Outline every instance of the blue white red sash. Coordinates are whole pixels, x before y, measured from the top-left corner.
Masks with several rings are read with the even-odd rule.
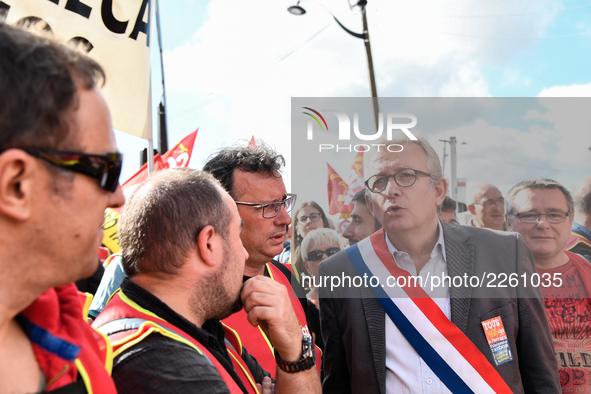
[[[380,285],[370,288],[390,318],[421,357],[449,390],[455,393],[512,393],[510,389],[496,370],[485,357],[457,326],[452,323],[421,287],[417,286],[400,287],[387,285],[386,281],[388,277],[409,277],[410,273],[398,267],[386,244],[384,231],[383,230],[346,249],[346,254],[359,275],[374,276],[380,278]]]

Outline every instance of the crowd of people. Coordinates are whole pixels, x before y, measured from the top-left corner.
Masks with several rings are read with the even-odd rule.
[[[108,108],[98,87],[106,76],[99,63],[60,43],[0,22],[0,91],[0,162],[0,225],[5,238],[0,245],[4,262],[0,280],[0,392],[113,393],[165,392],[298,393],[421,393],[434,392],[559,393],[591,388],[591,175],[582,178],[571,192],[555,180],[539,178],[525,180],[512,187],[504,197],[496,186],[484,182],[474,187],[465,213],[458,213],[458,204],[450,198],[438,155],[425,138],[385,141],[404,147],[399,152],[369,151],[364,158],[365,188],[354,195],[350,222],[341,234],[335,230],[320,204],[313,201],[299,203],[283,183],[284,156],[265,145],[223,147],[200,169],[159,170],[137,187],[125,202],[119,179],[123,157],[117,151]],[[104,210],[124,206],[119,227],[122,251],[97,271],[97,251],[101,242]],[[73,284],[97,273],[101,280],[93,302]]]

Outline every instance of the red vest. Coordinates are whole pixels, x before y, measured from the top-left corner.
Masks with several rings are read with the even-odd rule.
[[[111,347],[106,337],[91,328],[85,320],[83,312],[84,293],[78,292],[74,284],[49,289],[38,297],[36,301],[20,314],[21,323],[31,339],[34,353],[47,381],[45,390],[49,392],[72,384],[80,377],[84,384],[87,393],[91,394],[116,393],[116,388],[110,376],[112,364]]]
[[[565,247],[567,251],[572,249],[576,246],[580,244],[584,244],[585,245],[590,249],[591,249],[591,242],[585,237],[573,231],[570,236]]]
[[[252,326],[248,320],[246,312],[243,309],[223,320],[224,324],[233,328],[250,354],[255,357],[264,370],[270,373],[272,378],[276,379],[276,364],[273,347],[270,341],[259,327]],[[292,294],[291,301],[302,330],[311,336],[307,323],[306,315],[298,298]],[[291,291],[291,284],[286,276],[276,267],[273,264],[267,263],[266,267],[272,279],[281,284]],[[322,351],[317,347],[315,347],[316,355],[316,366],[319,374],[320,374]]]
[[[119,291],[112,298],[105,308],[93,323],[93,327],[99,329],[108,323],[118,319],[133,318],[144,320],[137,328],[119,332],[109,336],[113,347],[113,358],[130,348],[152,333],[156,333],[183,343],[191,347],[207,358],[215,367],[231,393],[242,393],[241,389],[232,377],[213,355],[208,351],[206,347],[184,331],[162,319],[151,312],[141,307]],[[249,393],[258,393],[254,379],[241,357],[242,347],[239,339],[231,329],[225,329],[225,337],[228,342],[227,347],[235,371]]]

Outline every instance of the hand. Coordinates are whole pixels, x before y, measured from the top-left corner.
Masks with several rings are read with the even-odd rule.
[[[265,376],[262,382],[262,384],[257,383],[256,385],[258,390],[261,394],[274,394],[275,392],[275,385],[272,381],[270,377],[266,376]]]
[[[241,297],[249,322],[254,326],[260,326],[280,355],[283,360],[290,362],[299,360],[302,355],[302,332],[291,302],[289,293],[285,286],[267,277],[257,276],[246,281],[241,292]]]

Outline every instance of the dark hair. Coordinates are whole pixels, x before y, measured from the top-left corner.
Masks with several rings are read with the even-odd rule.
[[[441,205],[441,210],[444,211],[456,211],[457,205],[456,201],[451,198],[448,196],[446,196]]]
[[[260,141],[256,147],[230,147],[221,149],[215,156],[209,158],[203,169],[213,175],[222,185],[235,200],[240,192],[234,189],[234,170],[238,169],[246,172],[267,174],[270,176],[278,176],[280,170],[285,164],[285,160],[282,155],[278,153]]]
[[[82,53],[48,37],[41,36],[4,23],[0,21],[0,93],[0,151],[12,148],[25,147],[64,148],[69,135],[72,112],[78,107],[77,89],[80,85],[85,89],[93,89],[99,81],[105,81],[105,73],[98,63]]]
[[[129,277],[139,273],[145,273],[157,276],[164,274],[175,274],[182,265],[190,250],[195,247],[196,238],[205,226],[212,225],[217,232],[224,236],[228,234],[228,227],[231,220],[231,212],[221,194],[221,185],[208,173],[186,168],[157,171],[137,188],[126,203],[120,220],[120,242],[122,249],[122,266]]]
[[[572,193],[574,201],[575,211],[578,213],[585,215],[591,215],[591,176],[585,176],[576,183]]]
[[[300,211],[304,208],[310,206],[317,210],[320,214],[322,218],[324,228],[331,228],[327,217],[323,209],[314,201],[308,201],[302,203],[295,212],[293,218],[294,225],[292,227],[292,257],[292,264],[297,270],[299,275],[305,269],[303,264],[303,260],[301,256],[301,243],[303,238],[297,231],[297,217]]]
[[[351,201],[354,203],[360,203],[364,205],[364,206],[368,206],[365,198],[366,194],[366,189],[364,188],[355,194]],[[381,224],[378,220],[374,218],[374,225],[375,231],[376,231],[382,228]]]
[[[558,188],[563,194],[567,202],[569,212],[573,213],[574,207],[573,199],[570,193],[566,188],[556,181],[548,178],[535,178],[526,180],[519,183],[512,187],[507,194],[505,202],[505,211],[507,215],[515,213],[514,202],[518,193],[525,189],[551,189]]]
[[[366,202],[365,197],[366,195],[365,188],[356,193],[352,199],[353,204],[358,202],[364,204],[362,205],[367,205]]]

